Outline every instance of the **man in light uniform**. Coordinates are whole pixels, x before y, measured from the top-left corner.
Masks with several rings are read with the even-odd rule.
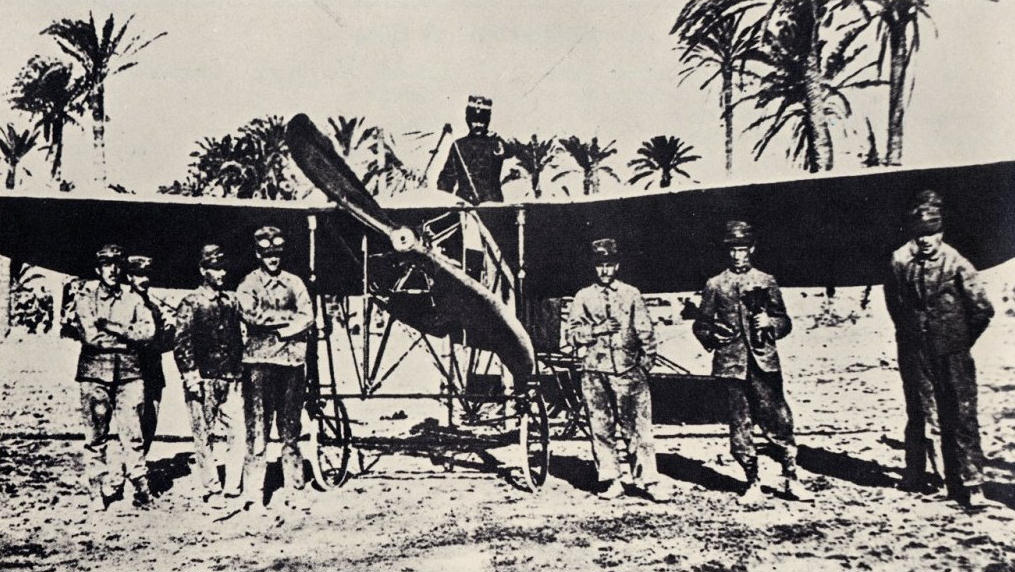
[[[589,412],[598,477],[598,493],[601,498],[614,499],[625,493],[620,480],[621,460],[627,452],[633,479],[646,496],[658,502],[668,501],[672,493],[660,486],[652,437],[651,400],[647,376],[656,358],[656,344],[652,323],[640,292],[634,287],[615,279],[619,266],[616,242],[612,239],[601,239],[592,243],[597,283],[578,291],[571,305],[567,330],[568,341],[578,349],[582,362],[582,388]]]
[[[256,230],[254,237],[259,267],[246,276],[236,291],[242,320],[248,330],[242,360],[249,373],[249,379],[244,386],[244,412],[247,425],[248,447],[247,469],[244,475],[244,493],[249,502],[260,503],[266,467],[266,443],[273,420],[277,421],[282,447],[283,488],[281,495],[285,504],[301,504],[305,501],[299,494],[305,485],[302,463],[298,448],[306,386],[306,360],[308,348],[308,333],[314,325],[313,305],[308,291],[301,279],[281,269],[281,256],[284,251],[285,239],[280,230],[272,225]]]
[[[974,266],[944,241],[940,197],[924,192],[909,215],[909,230],[914,239],[893,255],[890,274],[885,285],[886,302],[896,325],[904,387],[910,394],[928,380],[933,388],[938,411],[946,486],[950,497],[967,507],[973,508],[991,504],[983,495],[982,452],[977,415],[977,391],[974,362],[970,354],[971,347],[987,327],[994,312]],[[927,413],[907,406],[910,417],[907,426],[907,474],[918,486],[923,476],[922,463],[925,454],[917,439],[917,427],[922,437],[923,428],[918,416]]]
[[[699,315],[693,325],[693,332],[707,351],[714,351],[712,375],[728,379],[731,452],[746,473],[747,487],[741,498],[747,504],[762,502],[765,498],[760,485],[757,454],[752,433],[755,422],[760,427],[773,447],[776,458],[782,466],[783,478],[782,489],[786,495],[802,501],[810,501],[814,497],[797,479],[796,448],[792,414],[784,395],[783,378],[775,341],[788,335],[792,327],[778,285],[772,276],[753,267],[751,259],[755,249],[754,229],[744,221],[729,221],[723,241],[729,252],[729,267],[721,273],[708,280],[703,290]]]
[[[107,456],[107,447],[113,429],[118,435],[128,478],[134,489],[133,499],[135,506],[145,506],[151,502],[141,428],[144,391],[138,346],[148,342],[155,336],[155,323],[142,298],[129,287],[120,282],[124,252],[118,245],[106,245],[96,253],[96,272],[99,278],[86,284],[75,298],[76,319],[74,323],[81,345],[76,378],[80,382],[82,411],[86,428],[85,453],[86,472],[91,489],[93,510],[104,510],[118,485],[109,483],[113,473],[119,478],[121,465],[112,466]]]
[[[182,300],[177,310],[177,331],[174,355],[183,379],[185,397],[191,416],[195,453],[206,502],[220,505],[223,491],[225,497],[234,498],[240,495],[246,436],[243,420],[243,400],[241,390],[243,344],[239,309],[235,295],[225,291],[226,259],[224,251],[217,245],[205,245],[201,251],[199,267],[202,278],[202,284]],[[227,439],[223,458],[225,466],[225,488],[220,485],[211,439],[220,425]]]

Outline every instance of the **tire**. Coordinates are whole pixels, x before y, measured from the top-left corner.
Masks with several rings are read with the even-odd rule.
[[[545,404],[538,390],[530,390],[527,394],[518,398],[516,404],[518,419],[518,436],[519,442],[520,464],[522,471],[522,481],[531,492],[536,492],[545,482],[548,474],[549,454],[549,437],[547,413]]]
[[[349,477],[349,464],[352,450],[351,445],[352,439],[348,414],[341,399],[330,399],[322,408],[313,425],[314,429],[311,433],[310,438],[313,453],[309,458],[315,481],[320,489],[327,491],[342,486]]]

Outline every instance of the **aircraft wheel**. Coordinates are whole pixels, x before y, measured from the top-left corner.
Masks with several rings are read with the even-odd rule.
[[[348,479],[352,440],[348,412],[340,399],[332,399],[325,403],[317,417],[310,435],[312,451],[310,461],[315,481],[322,490],[329,490],[340,486]]]
[[[516,404],[518,419],[518,430],[521,459],[522,476],[523,482],[531,492],[536,492],[545,481],[548,473],[549,453],[549,437],[547,413],[545,404],[538,390],[530,390],[527,394],[518,398]]]

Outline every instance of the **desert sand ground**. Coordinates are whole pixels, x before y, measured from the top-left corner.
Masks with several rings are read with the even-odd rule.
[[[81,431],[73,373],[76,345],[54,337],[9,336],[0,350],[0,568],[35,570],[534,570],[644,569],[713,572],[728,570],[1015,570],[1015,332],[1015,314],[1007,272],[995,268],[990,284],[998,315],[974,352],[979,374],[982,435],[987,458],[988,496],[1005,505],[970,515],[942,497],[907,494],[894,489],[902,468],[901,436],[905,420],[891,328],[877,287],[869,309],[860,310],[860,289],[842,289],[831,302],[818,289],[785,293],[796,328],[781,344],[789,399],[796,418],[803,481],[818,494],[813,505],[772,498],[764,507],[746,508],[735,501],[743,476],[729,454],[723,425],[655,425],[659,468],[678,493],[671,504],[654,504],[634,495],[603,502],[588,492],[595,476],[589,444],[578,440],[553,443],[549,482],[536,494],[513,485],[511,448],[496,451],[475,469],[465,457],[451,473],[444,470],[447,452],[365,450],[353,461],[353,478],[338,490],[308,492],[309,506],[299,511],[269,504],[268,515],[257,517],[206,508],[197,497],[178,378],[170,374],[160,430],[148,462],[160,495],[151,511],[134,511],[122,500],[105,512],[89,513],[81,480]],[[441,404],[420,402],[350,403],[355,436],[403,434],[429,417],[443,419]],[[696,373],[708,373],[708,358],[690,338],[689,323],[674,316],[674,324],[659,326],[666,353]],[[436,373],[421,361],[390,380],[389,391],[436,389]],[[775,482],[777,467],[770,461],[763,465],[763,475]],[[390,420],[397,411],[406,411],[408,420]],[[678,304],[655,311],[678,313]]]

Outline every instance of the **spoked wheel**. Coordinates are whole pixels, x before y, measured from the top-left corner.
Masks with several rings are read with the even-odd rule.
[[[351,433],[348,413],[340,399],[329,399],[322,407],[310,436],[313,453],[310,458],[313,473],[316,482],[321,489],[328,490],[341,486],[348,478],[351,453]]]
[[[523,482],[532,492],[536,492],[546,480],[549,460],[549,436],[546,406],[538,390],[529,390],[526,394],[518,398],[516,404],[518,419],[518,430],[521,459],[521,465]]]

